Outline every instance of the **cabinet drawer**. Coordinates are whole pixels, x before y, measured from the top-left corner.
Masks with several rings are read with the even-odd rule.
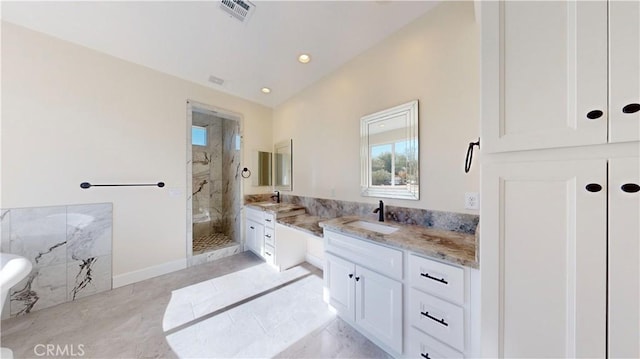
[[[269,245],[265,245],[264,248],[264,258],[267,263],[273,265],[275,262],[275,254],[274,247],[273,247]]]
[[[408,358],[417,359],[423,359],[430,358],[428,359],[451,358],[464,358],[463,354],[438,341],[426,334],[415,328],[411,328],[409,335],[409,342],[407,350]]]
[[[325,231],[325,250],[346,258],[355,263],[369,268],[374,269],[378,272],[390,277],[401,280],[403,271],[402,266],[402,251],[386,247],[355,238],[329,231]]]
[[[410,293],[409,320],[413,326],[451,346],[457,350],[464,351],[464,312],[463,308],[419,291],[415,289],[411,289]]]
[[[268,245],[272,247],[275,247],[275,240],[274,242],[275,237],[275,233],[274,229],[266,227],[265,226],[264,235],[265,245]]]
[[[245,207],[245,216],[246,220],[252,220],[258,223],[263,223],[264,221],[264,214],[265,212],[247,207]]]
[[[266,227],[274,229],[275,223],[275,216],[273,213],[265,212],[264,215],[264,222]]]
[[[450,265],[435,261],[412,254],[409,257],[409,278],[411,286],[450,301],[460,304],[464,304],[464,270],[463,268]]]

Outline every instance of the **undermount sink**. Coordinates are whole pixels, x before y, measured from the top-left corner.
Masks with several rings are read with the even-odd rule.
[[[390,234],[396,232],[398,228],[382,224],[368,222],[359,220],[360,221],[351,222],[346,225],[354,227],[385,234]]]

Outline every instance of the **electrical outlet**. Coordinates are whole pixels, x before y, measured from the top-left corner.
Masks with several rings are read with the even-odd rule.
[[[466,192],[464,196],[464,205],[465,209],[479,210],[479,194],[476,192]]]

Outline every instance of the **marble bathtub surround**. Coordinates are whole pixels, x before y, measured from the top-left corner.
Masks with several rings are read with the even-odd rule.
[[[19,315],[111,289],[112,269],[112,203],[45,207],[3,209],[1,213],[1,251],[26,257],[32,262],[33,268],[29,275],[10,290],[10,302],[3,314],[3,318]]]
[[[417,253],[474,268],[479,268],[475,234],[467,234],[431,228],[415,225],[402,224],[395,222],[385,222],[385,225],[399,229],[391,234],[384,234],[350,225],[351,223],[364,220],[375,224],[380,222],[358,216],[346,216],[319,222],[319,226],[326,229],[366,239],[383,244],[411,251]]]
[[[415,225],[468,234],[474,234],[480,218],[476,215],[448,212],[385,205],[385,220],[406,224]],[[377,219],[377,215],[372,213],[373,209],[377,208],[377,204],[344,201],[282,194],[282,202],[303,206],[309,215],[325,218],[336,218],[346,216],[358,216],[368,218]],[[269,201],[269,194],[245,196],[245,203]]]

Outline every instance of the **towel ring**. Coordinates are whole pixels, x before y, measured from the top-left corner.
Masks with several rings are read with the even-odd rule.
[[[249,178],[251,176],[251,172],[248,168],[244,167],[246,168],[243,168],[241,175],[244,178]]]

